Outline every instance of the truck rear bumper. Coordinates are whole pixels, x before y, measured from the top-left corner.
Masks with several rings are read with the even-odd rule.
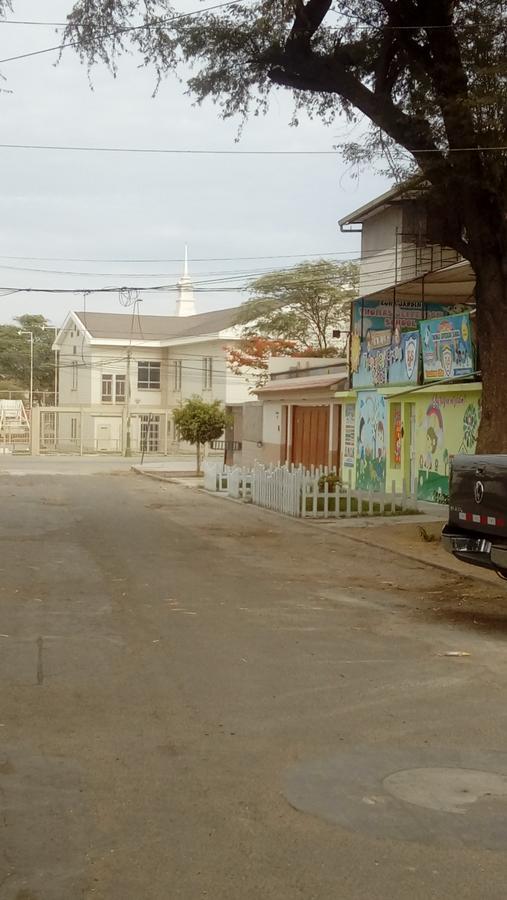
[[[460,561],[485,568],[491,569],[505,577],[507,570],[507,546],[495,546],[490,539],[480,536],[462,534],[452,530],[449,525],[445,525],[442,532],[442,543],[445,549]]]

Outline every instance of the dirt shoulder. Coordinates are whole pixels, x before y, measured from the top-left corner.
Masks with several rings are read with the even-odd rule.
[[[391,551],[434,567],[440,568],[466,578],[477,579],[493,584],[497,588],[501,588],[502,584],[496,573],[461,563],[444,550],[440,540],[440,536],[443,524],[442,520],[433,521],[415,516],[415,521],[408,517],[402,522],[393,523],[386,519],[379,523],[377,519],[374,528],[371,523],[352,528],[340,527],[340,532],[355,541]],[[333,521],[319,522],[313,520],[312,524],[324,528],[333,528]]]

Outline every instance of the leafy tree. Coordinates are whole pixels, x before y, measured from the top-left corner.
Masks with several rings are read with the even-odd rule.
[[[505,0],[297,0],[249,0],[196,16],[173,16],[169,0],[78,0],[72,7],[66,39],[80,41],[76,49],[88,63],[104,61],[114,69],[118,54],[134,44],[147,65],[153,64],[160,78],[182,61],[193,66],[187,85],[199,102],[209,97],[219,105],[222,116],[246,115],[267,109],[269,91],[277,85],[291,90],[295,98],[295,121],[301,108],[329,123],[342,110],[350,120],[368,121],[372,128],[349,153],[366,162],[382,151],[400,174],[415,171],[424,177],[430,239],[455,249],[471,262],[476,275],[477,320],[484,393],[478,449],[493,452],[507,449],[507,100],[507,33]]]
[[[247,326],[245,331],[249,336],[261,335],[293,342],[296,349],[318,351],[320,355],[338,354],[333,342],[332,331],[344,327],[348,314],[349,302],[357,294],[358,278],[358,268],[356,262],[338,263],[321,260],[314,262],[304,262],[289,270],[276,271],[262,276],[252,282],[249,289],[253,298],[241,306],[236,322]]]
[[[35,391],[54,391],[54,356],[51,349],[54,339],[54,333],[52,329],[43,330],[48,323],[46,319],[41,315],[24,314],[16,318],[16,325],[0,325],[0,391],[8,390],[28,390],[30,382],[30,340],[28,335],[21,335],[20,331],[32,331],[34,335],[34,377],[33,382]],[[8,388],[3,386],[8,383],[12,386]]]
[[[196,446],[196,452],[197,474],[200,474],[201,454],[201,447],[205,444],[220,437],[230,422],[230,417],[225,411],[218,400],[209,403],[197,396],[193,396],[173,411],[174,421],[182,439]]]

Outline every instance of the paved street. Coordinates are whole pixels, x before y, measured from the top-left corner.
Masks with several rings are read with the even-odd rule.
[[[0,802],[2,813],[0,900],[200,900],[477,900],[505,900],[507,881],[506,588],[445,573],[349,539],[345,531],[298,522],[125,471],[61,475],[56,464],[35,475],[0,470],[0,669]]]

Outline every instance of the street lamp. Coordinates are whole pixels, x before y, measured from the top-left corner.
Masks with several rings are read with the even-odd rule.
[[[29,405],[31,412],[33,407],[33,382],[34,360],[34,335],[33,331],[25,330],[19,330],[18,333],[20,335],[29,335],[30,339],[30,384]]]
[[[56,348],[54,352],[55,357],[54,370],[54,406],[57,407],[58,387],[58,351]],[[59,332],[59,328],[55,326],[47,325],[43,325],[42,328],[43,331],[48,330],[53,330],[55,335],[55,343]]]

